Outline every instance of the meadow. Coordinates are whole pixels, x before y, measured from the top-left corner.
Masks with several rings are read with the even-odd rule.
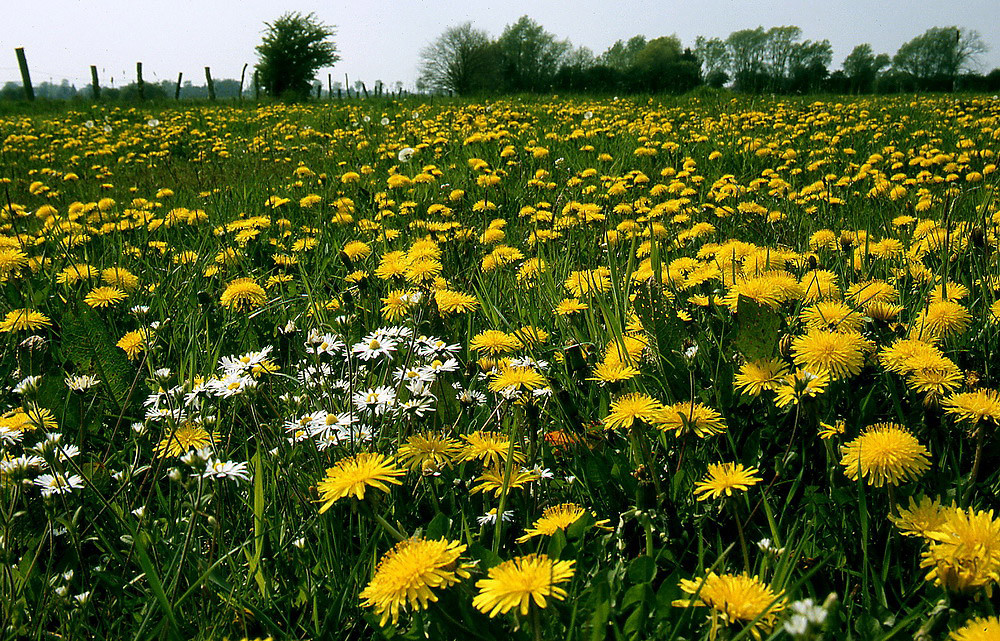
[[[995,151],[1000,144],[1000,101],[986,96],[779,99],[707,93],[679,99],[376,100],[303,104],[76,106],[5,111],[0,117],[0,622],[4,639],[823,639],[997,639],[1000,629],[993,590],[1000,577],[999,470],[1000,228]]]

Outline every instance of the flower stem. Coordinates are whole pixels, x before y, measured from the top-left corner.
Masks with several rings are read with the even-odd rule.
[[[968,503],[971,497],[981,464],[983,447],[984,448],[985,432],[981,424],[976,431],[976,445],[973,464],[969,474],[967,485],[963,499],[963,503]]]
[[[745,570],[748,575],[750,574],[750,567],[748,550],[742,525],[734,501],[728,501],[736,526],[744,562]]]

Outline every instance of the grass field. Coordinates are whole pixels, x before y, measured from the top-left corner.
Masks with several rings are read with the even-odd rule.
[[[994,589],[1000,578],[1000,520],[998,516],[1000,296],[996,154],[1000,141],[1000,101],[979,96],[772,100],[708,94],[680,100],[373,101],[304,105],[77,107],[0,115],[0,561],[3,637],[33,639],[736,639],[997,639]]]

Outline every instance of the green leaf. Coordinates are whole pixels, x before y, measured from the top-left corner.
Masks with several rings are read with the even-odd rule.
[[[582,538],[588,529],[593,526],[596,520],[590,512],[585,512],[566,529],[566,537],[570,540],[574,540]]]
[[[640,606],[633,611],[626,621],[623,630],[626,637],[631,638],[635,638],[641,633],[643,625],[649,618],[649,614],[645,606]]]
[[[426,534],[426,538],[432,540],[438,540],[447,537],[452,521],[447,515],[439,512],[431,521],[427,527]]]
[[[550,538],[547,552],[549,557],[557,559],[561,557],[560,556],[567,543],[565,533],[561,530],[556,530]]]
[[[631,562],[627,571],[627,576],[631,582],[640,584],[649,583],[654,578],[656,571],[656,565],[654,559],[648,556],[640,556]]]
[[[602,582],[595,585],[594,593],[592,601],[595,605],[591,619],[591,641],[602,641],[606,638],[607,626],[611,614],[610,591],[608,585]]]
[[[770,358],[776,356],[781,324],[781,317],[776,311],[749,298],[740,295],[738,302],[736,317],[737,325],[737,332],[734,341],[737,349],[748,361],[752,361]]]
[[[133,391],[136,378],[135,369],[128,360],[124,352],[116,345],[117,340],[113,338],[104,322],[92,309],[82,307],[75,313],[67,313],[64,317],[64,334],[62,343],[67,355],[79,365],[87,366],[92,363],[96,368],[103,385],[119,409],[125,408]]]
[[[472,543],[468,548],[468,553],[475,559],[480,561],[480,567],[485,570],[500,564],[502,559],[490,549],[485,547],[478,543]]]
[[[164,591],[161,581],[148,555],[146,548],[146,542],[148,535],[144,532],[138,532],[133,538],[139,562],[154,596],[164,613],[171,627],[174,637],[179,636],[178,624],[171,606]]]
[[[633,586],[627,590],[621,603],[621,609],[626,610],[638,603],[651,602],[655,598],[651,588],[647,582],[642,584]]]

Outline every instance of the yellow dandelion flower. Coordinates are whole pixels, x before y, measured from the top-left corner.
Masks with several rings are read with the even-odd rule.
[[[409,290],[393,290],[388,293],[386,297],[380,299],[383,304],[381,310],[383,316],[387,321],[392,322],[404,317],[409,313],[411,299]]]
[[[970,325],[972,317],[969,311],[962,305],[951,300],[941,300],[930,304],[918,314],[911,329],[911,338],[945,338],[963,333]]]
[[[469,577],[472,564],[461,561],[460,556],[466,549],[465,545],[442,538],[438,540],[412,538],[398,543],[382,557],[371,580],[361,592],[362,606],[372,608],[381,616],[380,625],[384,627],[390,619],[394,625],[398,622],[400,612],[408,606],[414,610],[426,609],[429,602],[436,602],[438,598],[434,591],[447,588]]]
[[[803,289],[803,300],[810,303],[816,302],[820,300],[836,299],[840,297],[841,291],[837,281],[837,275],[832,272],[825,270],[812,270],[803,275],[800,280],[800,284]]]
[[[103,270],[101,273],[102,280],[108,285],[120,288],[127,291],[134,291],[139,285],[139,278],[126,269],[115,267]]]
[[[881,487],[885,485],[899,485],[902,481],[918,479],[930,467],[929,452],[910,431],[900,425],[892,423],[879,423],[869,427],[860,436],[841,447],[842,457],[840,463],[845,469],[845,473],[853,482],[862,478],[870,485]]]
[[[904,536],[918,536],[924,538],[928,538],[932,532],[939,530],[944,524],[946,520],[946,509],[939,502],[923,496],[918,503],[910,496],[909,507],[905,508],[900,507],[898,516],[889,515],[890,519]]]
[[[493,467],[484,471],[475,481],[479,483],[472,488],[471,493],[476,494],[482,492],[493,492],[495,496],[500,497],[506,491],[524,488],[528,483],[536,481],[541,478],[539,473],[532,469],[515,467],[511,472],[505,483],[506,472],[503,468]]]
[[[328,510],[336,501],[347,496],[354,496],[359,500],[363,500],[368,486],[389,493],[388,484],[402,485],[395,477],[404,475],[405,471],[397,468],[390,458],[378,453],[362,452],[356,455],[339,461],[326,470],[326,475],[316,484],[322,505],[319,510],[321,514]]]
[[[220,303],[228,309],[239,311],[249,311],[262,306],[267,301],[266,291],[251,278],[239,278],[229,282],[220,298]]]
[[[825,373],[816,374],[805,370],[797,370],[796,372],[789,374],[774,388],[775,394],[775,405],[779,408],[795,405],[806,399],[815,397],[825,392],[830,382],[830,376]]]
[[[705,438],[712,435],[721,433],[728,428],[725,420],[719,412],[698,402],[684,401],[665,407],[658,414],[654,420],[656,427],[665,431],[673,431],[678,438],[688,434],[693,434],[700,438]]]
[[[609,268],[605,267],[601,267],[591,270],[573,271],[564,282],[564,286],[576,299],[592,293],[603,293],[609,290],[611,286],[611,273]]]
[[[192,449],[200,449],[214,444],[214,436],[198,424],[186,422],[163,438],[154,448],[154,452],[158,458],[177,457]]]
[[[147,348],[147,341],[150,335],[148,329],[141,329],[128,332],[116,343],[116,346],[124,350],[130,360],[134,360]]]
[[[912,363],[912,367],[907,375],[906,382],[907,387],[915,392],[927,394],[933,397],[939,397],[955,391],[962,385],[964,378],[962,372],[954,362],[943,356],[931,356]]]
[[[742,365],[739,372],[735,377],[735,387],[745,394],[752,396],[757,396],[764,390],[775,390],[788,373],[788,365],[777,359],[764,359],[766,360],[750,361]]]
[[[433,432],[425,432],[408,437],[406,443],[399,448],[397,459],[402,467],[414,471],[418,470],[425,473],[436,471],[448,466],[451,462],[460,458],[462,453],[462,446],[460,442],[452,438]]]
[[[989,617],[972,619],[960,628],[949,635],[949,641],[994,641],[1000,638],[1000,618],[993,616]]]
[[[0,333],[19,331],[35,331],[42,328],[51,327],[52,323],[49,317],[33,309],[22,308],[13,310],[7,313],[2,321],[0,321]]]
[[[981,390],[970,392],[955,394],[945,399],[943,405],[946,413],[954,417],[958,420],[976,425],[982,421],[991,420],[996,424],[1000,424],[1000,394],[995,390]]]
[[[604,383],[613,382],[619,382],[632,379],[640,374],[640,371],[634,367],[618,362],[601,362],[593,369],[593,375],[585,380],[596,381]]]
[[[532,602],[539,608],[547,607],[546,598],[564,600],[569,593],[558,585],[569,581],[574,575],[573,560],[564,561],[552,560],[547,555],[533,555],[515,557],[488,570],[488,578],[477,581],[476,586],[481,591],[473,598],[473,606],[492,618],[499,614],[504,614],[517,607],[523,617],[528,614]]]
[[[710,571],[703,579],[682,579],[680,583],[681,590],[696,597],[695,600],[685,599],[676,600],[671,604],[677,607],[690,607],[695,606],[712,608],[709,617],[715,630],[718,621],[727,626],[738,624],[745,626],[756,620],[751,630],[752,636],[759,641],[763,634],[767,634],[773,629],[779,613],[785,609],[787,601],[782,592],[775,593],[772,588],[756,576],[727,574],[719,575]]]
[[[486,431],[477,431],[470,434],[460,436],[466,443],[461,456],[463,461],[479,460],[483,462],[484,467],[497,467],[501,461],[506,461],[509,454],[513,452],[514,461],[518,463],[523,462],[524,456],[516,445],[512,449],[510,439],[496,432]]]
[[[366,243],[362,241],[352,241],[345,244],[342,250],[346,256],[353,261],[365,258],[372,253],[371,247]]]
[[[496,372],[489,384],[489,389],[495,393],[508,392],[517,392],[525,390],[533,390],[546,385],[546,378],[532,367],[519,367],[504,365]]]
[[[820,429],[818,432],[818,436],[823,440],[827,440],[844,435],[846,428],[846,422],[842,419],[838,419],[832,424],[821,422],[820,425]]]
[[[718,498],[723,495],[732,496],[734,490],[739,491],[746,491],[752,486],[763,480],[757,476],[759,472],[755,467],[745,468],[742,464],[726,463],[719,464],[709,464],[707,474],[700,482],[696,483],[694,493],[699,501]]]
[[[478,299],[472,295],[446,289],[437,289],[434,294],[439,314],[443,316],[454,313],[464,313],[477,309],[479,305]]]
[[[928,533],[929,547],[922,555],[921,567],[930,569],[925,579],[953,592],[970,593],[983,589],[988,596],[992,596],[992,586],[1000,580],[1000,520],[994,518],[994,510],[980,511],[973,509],[944,508],[944,522],[936,529]]]
[[[84,301],[87,305],[93,308],[100,308],[114,305],[124,300],[128,297],[126,292],[116,287],[107,286],[103,286],[92,289],[85,297]]]
[[[817,372],[827,372],[832,380],[837,380],[857,375],[863,367],[865,350],[871,345],[859,334],[854,332],[831,332],[819,329],[810,329],[805,336],[796,337],[792,344],[794,362],[799,366]]]
[[[881,350],[878,355],[879,363],[888,371],[899,374],[907,374],[921,363],[934,359],[944,358],[943,353],[936,347],[927,341],[912,339],[898,339],[890,346]]]
[[[643,393],[629,393],[612,402],[609,415],[602,420],[606,429],[629,429],[637,419],[650,424],[657,420],[663,410],[662,404],[657,400]]]
[[[554,313],[561,316],[567,316],[575,314],[590,308],[587,304],[581,302],[575,298],[565,298],[560,301],[554,310]]]
[[[564,503],[546,509],[541,517],[535,521],[532,527],[525,530],[525,534],[516,540],[519,544],[538,536],[551,536],[557,531],[566,529],[586,513],[585,509],[573,503]]]
[[[827,329],[833,331],[842,331],[855,332],[861,329],[864,320],[862,314],[845,303],[838,301],[821,301],[804,309],[800,316],[809,328]]]
[[[469,344],[470,348],[478,353],[485,353],[493,355],[503,353],[510,352],[518,348],[519,342],[517,338],[499,330],[484,330],[475,336]]]

